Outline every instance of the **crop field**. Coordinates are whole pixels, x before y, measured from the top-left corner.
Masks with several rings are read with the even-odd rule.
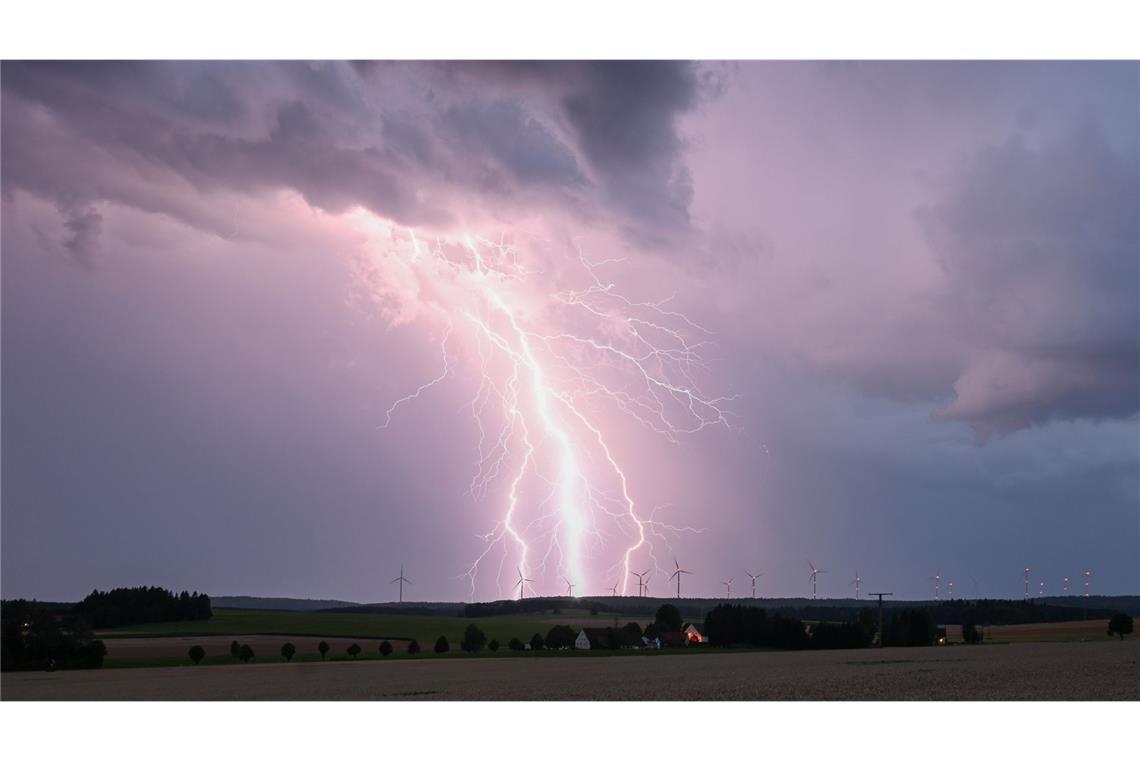
[[[504,700],[1140,700],[1140,640],[1105,640],[1093,642],[1031,643],[996,645],[783,652],[723,652],[697,656],[638,655],[614,657],[539,656],[401,659],[387,661],[282,663],[278,664],[7,673],[0,680],[0,696],[6,700],[380,700],[385,699]]]

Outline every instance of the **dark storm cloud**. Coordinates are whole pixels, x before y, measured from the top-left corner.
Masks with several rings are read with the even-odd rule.
[[[956,399],[937,412],[938,418],[968,422],[982,437],[1052,419],[1126,417],[1140,411],[1140,313],[1140,183],[1133,160],[1113,151],[1096,123],[1087,123],[1062,141],[1031,148],[1021,137],[980,152],[956,180],[946,200],[922,210],[919,218],[948,280],[948,305],[973,348],[973,355],[955,386]]]
[[[241,223],[197,213],[185,196],[188,190],[203,195],[220,190],[252,194],[292,188],[314,206],[336,213],[357,204],[403,224],[448,225],[455,205],[503,210],[507,205],[557,203],[623,228],[685,227],[690,194],[675,118],[695,103],[696,79],[687,63],[552,63],[529,68],[515,65],[383,64],[367,67],[328,63],[191,63],[15,62],[4,66],[4,187],[27,190],[68,208],[107,200],[169,215],[231,237]]]

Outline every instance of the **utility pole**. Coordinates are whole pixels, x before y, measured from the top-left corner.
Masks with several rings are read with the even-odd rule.
[[[884,640],[883,615],[883,597],[893,595],[893,592],[872,592],[868,595],[878,597],[878,602],[879,622],[878,626],[879,630],[879,642],[878,646],[882,648]]]

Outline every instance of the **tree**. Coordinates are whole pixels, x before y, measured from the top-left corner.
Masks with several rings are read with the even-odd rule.
[[[515,637],[509,640],[508,644],[508,648],[514,651],[522,651],[526,648],[524,644],[519,638]]]
[[[362,651],[360,646],[354,642],[346,650],[348,654],[354,658],[356,658],[360,653]]]
[[[975,622],[968,622],[963,624],[962,629],[962,636],[965,643],[970,644],[978,644],[982,642],[983,638],[983,633],[981,628],[979,628]]]
[[[249,663],[254,657],[254,652],[249,644],[241,644],[238,655],[243,663]]]
[[[322,640],[318,646],[318,650],[321,656],[322,660],[324,660],[330,648],[328,643]]]
[[[408,655],[414,655],[418,654],[421,650],[421,646],[419,645],[418,641],[413,639],[413,640],[409,642],[407,649]]]
[[[487,645],[489,650],[493,652],[497,652],[500,647],[498,640],[492,639]]]
[[[379,652],[382,656],[386,657],[393,652],[393,648],[389,641],[383,640],[379,646]]]
[[[639,624],[632,620],[620,629],[620,638],[623,646],[640,647],[642,643],[641,639],[643,632]]]
[[[532,650],[541,650],[544,648],[544,644],[543,637],[539,633],[535,633],[530,641],[530,645]]]
[[[290,642],[286,642],[281,649],[281,654],[283,658],[290,662],[296,651],[295,645]]]
[[[434,648],[435,653],[440,654],[447,653],[450,649],[449,642],[445,636],[441,635],[435,643]]]
[[[644,637],[651,641],[659,638],[660,632],[656,623],[649,623],[644,630]]]
[[[190,648],[188,654],[194,665],[198,665],[205,656],[206,652],[200,645],[195,645]]]
[[[683,619],[680,612],[674,605],[666,603],[660,606],[655,615],[655,621],[660,632],[680,632],[683,626]]]
[[[570,626],[564,625],[555,625],[547,634],[544,641],[544,645],[546,649],[557,650],[571,648],[574,644],[576,638],[576,634]]]
[[[230,653],[232,657],[239,658],[240,656],[240,646],[239,642],[235,640],[231,642],[230,649]]]
[[[468,625],[465,630],[463,639],[461,643],[461,649],[466,652],[476,652],[481,651],[485,646],[487,640],[485,634],[473,623]]]
[[[1113,615],[1110,619],[1107,632],[1109,636],[1116,634],[1122,640],[1125,634],[1133,634],[1134,626],[1133,618],[1125,613],[1120,612]]]

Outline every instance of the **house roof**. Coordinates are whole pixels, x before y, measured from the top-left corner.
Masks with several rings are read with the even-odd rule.
[[[694,629],[697,633],[701,635],[702,637],[705,636],[705,632],[703,624],[690,623],[686,626],[686,630],[690,628]]]

